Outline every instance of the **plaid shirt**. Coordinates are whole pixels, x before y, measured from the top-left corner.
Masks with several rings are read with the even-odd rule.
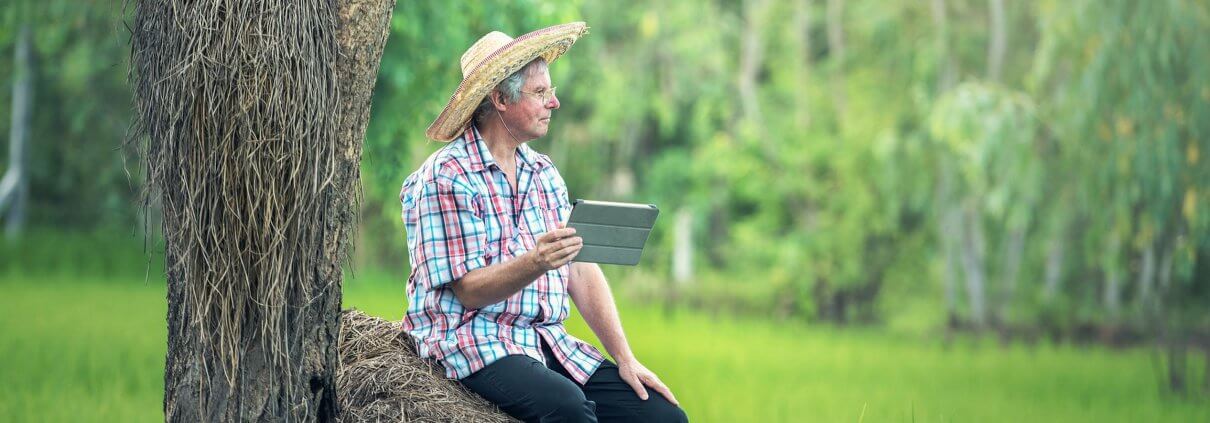
[[[401,198],[412,270],[407,283],[408,309],[402,325],[415,340],[420,357],[435,358],[444,365],[447,377],[461,379],[508,355],[525,355],[545,364],[539,343],[539,335],[550,346],[562,366],[583,386],[603,360],[603,355],[594,347],[566,333],[563,322],[569,315],[568,281],[570,264],[548,272],[504,301],[476,309],[465,308],[456,297],[449,283],[461,279],[467,272],[516,258],[535,248],[537,236],[555,228],[568,217],[571,208],[564,181],[548,157],[522,145],[516,150],[518,195],[514,195],[504,173],[496,163],[477,129],[472,126],[461,136],[430,156],[403,184]]]

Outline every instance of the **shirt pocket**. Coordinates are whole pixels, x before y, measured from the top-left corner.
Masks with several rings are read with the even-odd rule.
[[[571,205],[568,199],[566,192],[562,190],[544,190],[539,196],[541,200],[540,203],[540,212],[546,231],[557,229],[561,225],[566,222],[570,215]]]

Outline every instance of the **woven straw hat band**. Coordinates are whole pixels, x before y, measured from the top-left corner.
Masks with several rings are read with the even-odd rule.
[[[464,78],[468,76],[473,69],[492,53],[515,39],[499,31],[494,31],[482,37],[471,46],[462,56],[460,62],[462,74]]]

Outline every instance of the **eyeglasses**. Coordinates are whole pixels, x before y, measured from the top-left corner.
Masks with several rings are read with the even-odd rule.
[[[548,103],[556,94],[556,88],[558,88],[553,86],[548,89],[543,89],[536,91],[531,92],[522,90],[521,92],[527,94],[535,95],[544,104]]]

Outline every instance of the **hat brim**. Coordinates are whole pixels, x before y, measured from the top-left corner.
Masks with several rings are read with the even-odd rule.
[[[551,63],[567,51],[588,29],[584,22],[575,22],[543,28],[520,36],[493,52],[466,75],[443,110],[426,130],[426,136],[434,140],[446,142],[453,140],[466,128],[474,112],[484,97],[502,81],[533,60],[540,57]]]

